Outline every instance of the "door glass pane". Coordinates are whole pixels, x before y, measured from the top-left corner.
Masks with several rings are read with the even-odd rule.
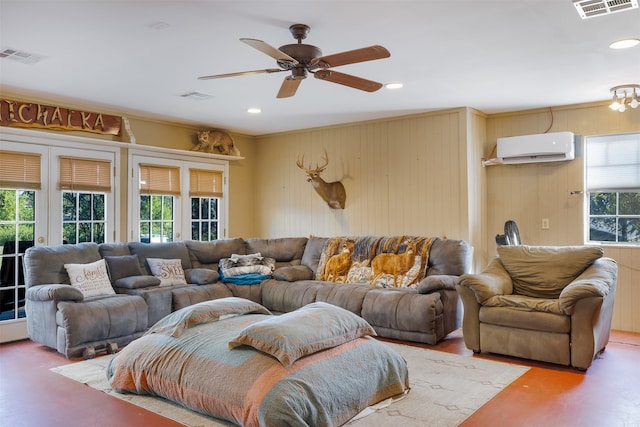
[[[173,240],[174,209],[173,211],[174,197],[167,195],[160,195],[146,196],[140,195],[141,216],[141,220],[139,224],[140,230],[139,229],[140,240],[147,243],[154,242],[168,242]],[[148,210],[148,213],[142,213],[142,209]],[[146,220],[142,221],[144,215]]]
[[[76,192],[62,192],[63,211],[62,238],[64,243],[71,243],[92,242],[101,243],[105,242],[106,226],[105,210],[106,212],[106,193]]]
[[[19,207],[18,212],[20,222],[21,221],[34,221],[35,217],[35,191],[23,191],[18,193]]]
[[[100,194],[96,193],[92,194],[93,200],[93,214],[92,216],[94,220],[103,221],[105,220],[105,194]]]
[[[140,220],[148,220],[152,217],[150,215],[151,209],[151,203],[150,196],[146,195],[142,195],[141,197],[140,195]]]
[[[91,220],[92,216],[92,211],[91,194],[85,193],[75,193],[78,194],[78,216],[80,221],[84,221]]]
[[[192,210],[192,219],[191,223],[192,237],[193,240],[209,241],[218,239],[218,226],[217,222],[218,216],[218,198],[193,197],[191,202],[193,206],[201,206],[198,211]]]
[[[25,299],[25,287],[23,271],[23,258],[25,250],[34,245],[35,213],[35,192],[30,190],[0,189],[0,321],[17,319],[25,317],[24,303]]]

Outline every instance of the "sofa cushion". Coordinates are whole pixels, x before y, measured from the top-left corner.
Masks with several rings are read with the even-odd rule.
[[[260,253],[265,257],[273,258],[277,263],[292,263],[291,265],[299,264],[305,250],[307,238],[301,237],[290,237],[286,238],[265,239],[263,238],[250,238],[246,240],[247,253]],[[296,261],[295,264],[291,262]]]
[[[217,264],[221,258],[228,258],[233,254],[246,254],[245,241],[241,238],[231,238],[229,239],[223,239],[206,242],[189,240],[185,241],[185,244],[188,249],[190,258],[193,264],[192,268],[205,267],[217,269]]]
[[[146,261],[147,258],[176,259],[180,259],[183,271],[184,270],[192,268],[191,262],[187,248],[183,242],[179,241],[177,242],[153,243],[131,242],[128,243],[129,249],[132,254],[138,255],[139,260],[142,271],[146,274],[151,274]]]
[[[155,286],[159,286],[161,282],[160,279],[154,276],[146,275],[142,275],[138,276],[134,276],[124,277],[117,280],[114,284],[115,288],[132,289],[138,289]]]
[[[85,298],[93,296],[111,295],[116,294],[109,279],[105,263],[102,259],[92,263],[84,264],[64,264],[70,279],[72,285],[80,290]]]
[[[290,282],[302,280],[309,280],[313,279],[313,273],[310,268],[303,265],[295,266],[282,267],[275,270],[273,274],[273,278],[277,280],[289,281]]]
[[[220,277],[217,271],[205,268],[194,268],[185,271],[185,275],[188,283],[199,285],[209,284],[214,283],[218,281]]]
[[[103,256],[106,263],[111,283],[115,283],[119,279],[134,276],[139,276],[144,274],[140,267],[137,255],[123,255],[119,256]]]
[[[271,355],[280,361],[283,366],[289,366],[301,357],[351,341],[364,336],[375,336],[376,332],[365,320],[348,311],[334,305],[321,302],[317,302],[305,306],[295,311],[254,323],[246,328],[236,337],[230,340],[229,345],[231,349],[244,344]]]
[[[113,242],[111,243],[101,243],[98,248],[100,255],[104,258],[108,256],[117,256],[130,255],[131,253],[129,247],[127,243]]]
[[[321,255],[322,255],[323,249],[326,243],[329,238],[311,236],[307,241],[301,261],[301,264],[311,269],[315,276],[317,274],[317,270]]]
[[[181,259],[176,259],[147,258],[147,262],[152,273],[156,277],[160,279],[160,286],[186,285],[187,284],[182,266]]]
[[[473,260],[473,247],[467,242],[463,240],[434,238],[429,251],[429,258],[427,272],[427,276],[436,275],[452,275],[459,276],[470,272]]]
[[[513,281],[514,293],[539,298],[558,298],[562,290],[581,273],[594,261],[603,256],[603,249],[595,246],[565,246],[559,247],[518,245],[520,246],[498,246],[497,250],[501,261]]]
[[[25,254],[24,259],[25,282],[28,287],[35,285],[46,284],[70,284],[70,279],[63,265],[73,263],[82,264],[94,262],[101,259],[97,244],[92,242],[67,245],[35,246],[28,248]]]

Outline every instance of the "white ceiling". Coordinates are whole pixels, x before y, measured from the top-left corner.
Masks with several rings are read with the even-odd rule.
[[[355,0],[231,1],[60,1],[0,0],[0,49],[12,48],[41,56],[41,61],[29,65],[10,59],[0,59],[0,89],[4,93],[16,93],[42,99],[55,99],[60,105],[91,107],[100,112],[149,117],[255,135],[409,114],[454,107],[467,106],[489,113],[608,100],[610,86],[640,82],[640,46],[622,51],[608,48],[610,42],[623,38],[640,37],[640,8],[582,21],[570,0],[485,0],[361,1]],[[335,68],[339,71],[383,83],[402,82],[405,88],[394,91],[383,89],[370,93],[311,78],[304,79],[294,98],[276,99],[276,94],[286,73],[262,74],[203,81],[197,76],[277,67],[274,59],[238,41],[242,37],[261,39],[275,47],[296,42],[287,29],[293,23],[305,23],[312,28],[305,42],[320,47],[325,55],[377,44],[385,46],[391,53],[390,58]],[[205,100],[185,99],[179,95],[194,91],[213,96]],[[261,115],[246,114],[247,107],[260,107]]]

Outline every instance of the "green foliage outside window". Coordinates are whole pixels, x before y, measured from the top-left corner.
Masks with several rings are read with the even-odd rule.
[[[589,194],[589,210],[590,232],[589,240],[601,242],[640,243],[640,192],[593,192]]]

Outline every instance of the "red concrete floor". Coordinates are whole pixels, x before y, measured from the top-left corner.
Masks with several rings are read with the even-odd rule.
[[[479,426],[569,426],[591,427],[640,426],[640,334],[614,331],[606,350],[585,373],[565,367],[494,355],[474,355],[464,345],[459,329],[435,346],[424,346],[431,349],[527,366],[531,369],[477,411],[463,423],[462,427]],[[174,427],[182,425],[49,371],[50,368],[82,360],[68,360],[54,351],[28,340],[0,345],[0,426],[20,427],[133,426]]]

